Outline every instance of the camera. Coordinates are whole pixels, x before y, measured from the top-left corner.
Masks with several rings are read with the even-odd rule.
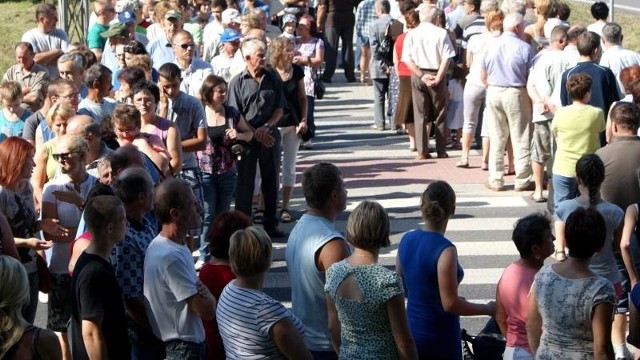
[[[249,145],[248,143],[244,141],[236,140],[236,142],[235,140],[230,148],[231,153],[238,157],[239,157],[248,153],[249,149]]]

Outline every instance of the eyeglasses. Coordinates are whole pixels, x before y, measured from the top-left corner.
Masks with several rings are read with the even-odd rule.
[[[78,93],[74,93],[76,92],[66,95],[60,95],[60,97],[64,98],[66,100],[73,100],[78,98]]]
[[[67,162],[71,156],[71,155],[77,153],[75,152],[69,152],[65,153],[62,153],[52,154],[53,159],[58,162]]]
[[[178,45],[180,47],[185,50],[191,47],[191,48],[195,47],[195,43],[186,43]]]

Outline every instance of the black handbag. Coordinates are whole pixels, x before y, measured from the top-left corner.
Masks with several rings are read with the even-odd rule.
[[[316,73],[316,77],[314,81],[314,90],[315,96],[318,100],[323,99],[324,96],[326,91],[326,87],[323,81],[322,80],[322,71],[323,70],[319,69]]]
[[[463,345],[464,360],[501,360],[506,346],[506,341],[500,331],[494,317],[491,317],[488,321],[483,330],[476,336],[472,336],[467,333],[466,329],[462,329],[461,334]]]

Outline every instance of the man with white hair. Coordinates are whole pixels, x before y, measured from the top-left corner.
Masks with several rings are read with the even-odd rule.
[[[85,71],[83,65],[83,60],[82,56],[76,53],[67,53],[58,58],[57,64],[57,72],[60,77],[74,82],[74,83],[79,91],[79,100],[84,99],[87,95],[89,90],[84,81],[85,77]]]
[[[515,167],[516,172],[514,190],[519,191],[533,190],[535,184],[531,182],[532,170],[530,163],[531,129],[532,105],[526,89],[528,74],[533,62],[534,54],[530,45],[520,39],[523,32],[523,15],[516,13],[506,14],[503,24],[504,32],[486,52],[481,64],[481,77],[488,86],[486,100],[490,131],[489,179],[486,186],[495,191],[503,191],[504,183],[504,152],[507,140],[510,135],[513,146]]]
[[[623,48],[621,44],[623,39],[622,29],[620,25],[616,23],[610,22],[605,25],[602,29],[602,38],[604,46],[604,51],[600,60],[600,65],[607,67],[612,70],[617,79],[620,94],[625,94],[625,90],[623,87],[619,77],[620,73],[624,68],[634,65],[640,65],[640,54],[634,51]]]
[[[446,141],[446,126],[448,93],[446,81],[446,72],[455,52],[447,31],[434,25],[432,21],[436,11],[435,7],[424,7],[420,12],[420,24],[415,31],[410,31],[405,37],[402,54],[402,60],[412,72],[412,95],[415,127],[416,145],[418,152],[418,159],[427,159],[431,157],[428,150],[429,136],[431,123],[435,122],[436,145],[437,157],[442,158],[449,157],[445,151]]]
[[[250,144],[250,150],[240,158],[237,165],[238,175],[235,209],[241,211],[250,216],[251,212],[256,172],[256,165],[259,164],[262,181],[262,191],[265,207],[263,225],[268,234],[273,237],[285,237],[284,233],[277,228],[278,220],[276,216],[277,200],[277,185],[278,175],[277,166],[280,155],[280,134],[276,127],[278,121],[282,115],[285,102],[282,82],[270,72],[265,70],[266,62],[266,45],[261,39],[249,39],[244,42],[241,49],[247,68],[232,79],[228,89],[228,105],[237,108],[253,130],[254,137]]]

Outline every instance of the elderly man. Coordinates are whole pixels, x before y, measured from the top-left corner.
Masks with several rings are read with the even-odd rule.
[[[99,177],[98,170],[98,161],[113,152],[101,139],[101,132],[100,125],[91,117],[87,115],[76,115],[69,119],[67,125],[67,134],[72,135],[79,135],[83,136],[88,146],[87,159],[86,157],[85,166],[88,173],[97,178]]]
[[[250,12],[257,14],[260,19],[260,28],[265,31],[266,36],[270,41],[282,34],[282,32],[280,28],[276,26],[271,24],[268,20],[268,16],[264,9],[259,7],[254,9]]]
[[[19,82],[22,88],[23,104],[30,108],[32,112],[36,112],[42,105],[44,98],[44,90],[49,78],[49,74],[47,68],[34,62],[34,53],[32,45],[27,42],[21,42],[16,45],[15,52],[16,64],[11,66],[5,73],[3,77],[3,81],[14,81]]]
[[[354,10],[359,2],[355,0],[319,0],[317,7],[317,17],[318,31],[324,32],[327,41],[325,43],[325,58],[326,64],[322,81],[330,83],[335,71],[338,53],[338,43],[341,42],[342,46],[342,62],[344,69],[346,78],[348,82],[356,82],[353,46],[353,36],[355,21]]]
[[[222,48],[221,44],[222,42],[220,38],[226,29],[231,29],[240,34],[240,14],[237,9],[229,8],[222,12],[221,19],[221,28],[215,28],[208,31],[205,27],[204,34],[204,51],[203,58],[205,61],[209,61],[222,52]],[[219,32],[210,33],[214,30]],[[208,26],[215,23],[211,22]]]
[[[621,71],[625,68],[634,65],[640,65],[640,54],[634,51],[623,48],[622,43],[623,38],[622,29],[620,25],[616,23],[607,23],[602,29],[602,37],[604,48],[600,61],[600,65],[607,67],[613,72],[617,79],[620,92],[620,94],[625,94],[625,90],[623,87],[619,77]]]
[[[209,290],[199,280],[193,266],[193,260],[186,244],[187,236],[190,229],[201,226],[201,208],[191,189],[190,184],[180,179],[169,179],[162,182],[155,191],[154,202],[154,211],[161,225],[161,231],[151,242],[146,251],[144,265],[144,283],[143,287],[146,313],[155,336],[164,341],[167,359],[206,359],[205,335],[202,320],[214,319],[216,302]]]
[[[67,35],[64,30],[56,28],[58,17],[57,10],[53,4],[43,3],[36,8],[36,19],[37,27],[24,33],[22,37],[22,42],[29,42],[32,46],[35,53],[35,62],[46,67],[51,77],[55,77],[58,73],[57,62],[58,58],[68,50],[69,40]]]
[[[60,77],[71,81],[75,84],[77,89],[79,89],[79,100],[84,99],[88,93],[88,87],[85,83],[85,76],[84,61],[82,57],[79,53],[67,53],[58,58],[58,70]]]
[[[251,39],[244,42],[241,49],[247,68],[231,80],[228,91],[228,105],[237,108],[252,128],[254,135],[248,153],[242,156],[238,163],[238,177],[235,208],[250,216],[256,172],[256,164],[259,164],[262,178],[262,193],[264,197],[265,210],[263,224],[268,234],[274,237],[283,237],[285,234],[277,228],[278,222],[276,215],[277,197],[278,164],[280,156],[280,133],[275,126],[282,115],[285,101],[282,83],[273,73],[265,69],[266,59],[266,45],[263,41],[256,39]]]
[[[153,41],[147,45],[147,49],[153,64],[153,66],[157,71],[163,64],[173,62],[176,57],[171,41],[174,35],[183,29],[183,21],[182,14],[179,10],[173,9],[168,11],[167,11],[161,23],[164,35]]]
[[[239,47],[240,39],[240,34],[236,31],[230,28],[226,28],[220,36],[220,40],[223,48],[222,52],[211,60],[212,70],[214,75],[220,76],[226,80],[224,81],[230,82],[231,78],[231,67],[236,53]]]
[[[110,119],[116,105],[115,101],[107,97],[112,89],[112,73],[105,65],[95,64],[86,71],[85,82],[89,89],[86,97],[78,104],[78,114],[90,115],[99,125],[106,119]]]
[[[87,44],[89,48],[95,55],[99,63],[101,60],[103,51],[107,40],[99,35],[109,29],[109,24],[115,17],[115,7],[107,0],[99,0],[94,3],[94,8],[96,16],[96,23],[90,27],[87,37]]]
[[[481,62],[481,77],[488,86],[486,99],[489,123],[491,147],[489,161],[489,179],[486,186],[495,191],[501,191],[504,186],[504,152],[507,140],[510,136],[513,145],[515,168],[516,172],[514,190],[519,191],[533,190],[535,184],[531,182],[532,170],[530,163],[531,129],[532,105],[526,89],[528,74],[533,62],[534,53],[530,45],[520,39],[524,28],[522,15],[515,13],[506,14],[503,25],[505,31],[489,48]]]
[[[412,99],[413,103],[416,144],[418,152],[418,159],[427,159],[431,157],[428,150],[429,136],[431,123],[435,122],[436,128],[436,151],[439,158],[449,157],[445,151],[446,141],[446,126],[448,93],[446,81],[446,73],[452,57],[456,55],[447,30],[435,26],[432,22],[436,11],[435,7],[425,6],[420,12],[420,18],[421,24],[417,27],[417,31],[411,31],[405,36],[401,60],[408,66],[412,73]]]
[[[122,290],[125,308],[127,312],[129,336],[132,359],[160,359],[164,350],[164,346],[152,333],[149,329],[151,328],[144,307],[144,267],[146,250],[157,233],[152,223],[144,217],[153,208],[153,182],[146,170],[142,167],[135,166],[123,170],[115,179],[112,186],[116,195],[124,204],[128,225],[123,241],[117,244],[111,254],[110,258],[115,270],[116,278]]]
[[[369,41],[372,51],[369,69],[370,77],[373,81],[374,87],[374,125],[371,127],[376,130],[384,130],[386,117],[385,108],[385,98],[388,94],[389,82],[389,67],[393,65],[392,59],[388,58],[386,53],[379,52],[381,44],[385,41],[387,30],[390,36],[394,39],[403,32],[403,24],[389,16],[390,8],[390,4],[388,0],[375,0],[375,13],[378,18],[370,24],[369,33]],[[394,50],[390,47],[391,52]]]
[[[315,359],[337,359],[329,334],[328,317],[324,287],[324,274],[331,265],[349,256],[349,248],[342,234],[335,229],[335,221],[346,208],[347,192],[340,170],[331,163],[321,162],[305,170],[302,181],[303,191],[308,210],[300,219],[291,232],[285,254],[291,288],[292,310],[305,326],[305,344]]]
[[[212,73],[212,69],[211,64],[195,57],[195,53],[197,45],[194,41],[193,36],[188,32],[183,30],[177,32],[172,39],[172,44],[175,55],[174,63],[180,68],[182,80],[180,90],[189,95],[199,98],[199,91],[206,77]]]

